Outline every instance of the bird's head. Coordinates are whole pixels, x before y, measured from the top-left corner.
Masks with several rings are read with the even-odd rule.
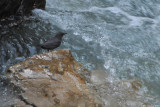
[[[66,34],[68,33],[60,32],[56,34],[57,39],[58,38],[61,38]]]
[[[59,36],[63,36],[68,33],[60,32],[56,34]]]

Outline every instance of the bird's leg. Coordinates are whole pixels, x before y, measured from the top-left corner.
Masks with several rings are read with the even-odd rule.
[[[41,52],[44,53],[42,54],[47,53],[49,52],[49,50],[45,50]]]

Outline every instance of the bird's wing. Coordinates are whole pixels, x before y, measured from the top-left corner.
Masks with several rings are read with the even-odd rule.
[[[50,40],[44,43],[43,46],[48,47],[55,47],[60,45],[61,41],[57,40],[59,39],[53,39],[55,40]]]

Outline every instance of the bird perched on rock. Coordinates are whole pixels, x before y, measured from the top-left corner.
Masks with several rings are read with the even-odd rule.
[[[62,39],[62,37],[66,34],[68,33],[58,32],[60,33],[57,33],[54,37],[49,39],[49,40],[42,44],[40,44],[41,48],[45,49],[49,50],[48,51],[56,48],[60,46]]]

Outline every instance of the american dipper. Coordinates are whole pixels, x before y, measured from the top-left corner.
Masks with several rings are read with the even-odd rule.
[[[55,36],[44,43],[40,45],[42,47],[40,48],[47,49],[48,51],[56,48],[60,46],[62,39],[62,37],[66,34],[68,33],[64,33],[60,32],[55,35]]]

